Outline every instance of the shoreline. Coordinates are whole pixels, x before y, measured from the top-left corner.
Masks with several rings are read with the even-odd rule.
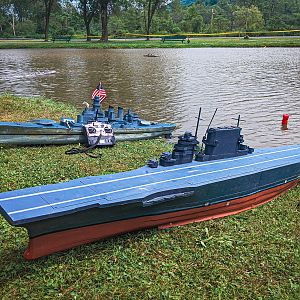
[[[96,40],[89,42],[83,40],[73,39],[69,42],[62,41],[50,42],[52,41],[46,42],[42,40],[10,40],[0,39],[0,49],[15,49],[38,48],[52,49],[57,48],[67,48],[90,49],[130,49],[171,48],[203,48],[218,47],[222,48],[231,47],[236,48],[279,47],[300,47],[300,37],[250,37],[249,39],[239,38],[221,37],[211,38],[205,37],[203,38],[191,38],[190,43],[178,41],[169,41],[163,42],[159,40],[149,40],[151,41],[132,39],[127,39],[119,40],[115,39],[105,43]]]

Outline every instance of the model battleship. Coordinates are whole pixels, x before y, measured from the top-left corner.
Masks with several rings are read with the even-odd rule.
[[[176,126],[175,124],[150,122],[140,119],[138,115],[129,109],[124,115],[124,108],[118,107],[117,114],[111,105],[106,112],[101,110],[100,97],[96,96],[93,101],[92,108],[86,106],[82,113],[77,116],[77,120],[62,117],[59,123],[53,120],[45,119],[39,119],[26,122],[0,122],[0,145],[28,145],[51,144],[61,144],[86,143],[86,137],[83,125],[93,122],[100,122],[110,124],[112,127],[117,141],[131,140],[148,139],[161,136],[165,137],[169,137]]]

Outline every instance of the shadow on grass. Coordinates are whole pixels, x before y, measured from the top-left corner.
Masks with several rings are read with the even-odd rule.
[[[0,286],[10,282],[17,278],[21,278],[25,276],[36,275],[45,271],[54,266],[64,263],[69,263],[75,260],[78,262],[86,260],[89,257],[96,257],[102,253],[109,253],[113,254],[119,248],[125,249],[130,247],[132,243],[136,244],[142,243],[142,241],[152,238],[158,233],[159,229],[153,228],[154,229],[141,230],[124,234],[103,240],[99,240],[60,252],[51,254],[50,255],[29,261],[23,257],[23,253],[25,252],[26,248],[16,245],[13,246],[0,251]],[[172,231],[172,229],[166,229],[166,233]]]

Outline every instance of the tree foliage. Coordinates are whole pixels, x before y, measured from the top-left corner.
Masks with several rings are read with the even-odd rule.
[[[149,41],[149,37],[152,24],[153,20],[153,18],[157,10],[165,4],[165,1],[163,0],[144,0],[146,1],[141,1],[143,8],[144,21],[146,34],[147,34],[147,38]]]
[[[116,36],[121,36],[127,33],[155,34],[172,33],[203,33],[235,31],[261,31],[293,29],[300,29],[300,1],[296,0],[187,0],[176,0],[170,1],[160,0],[36,0],[0,0],[0,37],[14,36],[31,37],[44,37],[48,40],[48,35],[59,35],[82,34],[86,35],[88,40],[94,35],[101,36],[101,40],[107,41],[109,35]]]
[[[261,29],[263,26],[263,18],[262,14],[256,6],[253,5],[249,7],[241,6],[243,7],[238,7],[236,11],[234,13],[234,18],[236,25],[240,28],[245,31],[253,31]]]
[[[98,0],[79,0],[78,3],[78,5],[79,11],[83,18],[85,26],[86,31],[86,35],[87,41],[91,41],[91,27],[90,29],[91,23],[99,7],[100,1]]]

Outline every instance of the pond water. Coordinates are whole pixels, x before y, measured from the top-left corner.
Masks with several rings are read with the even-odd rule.
[[[212,125],[216,126],[237,124],[235,119],[240,114],[243,121],[241,123],[246,143],[255,147],[300,143],[300,50],[296,48],[202,48],[200,49],[34,49],[0,50],[0,91],[25,96],[43,96],[57,100],[74,104],[79,111],[83,108],[82,101],[90,101],[91,93],[101,78],[107,91],[107,98],[103,105],[130,107],[144,119],[162,122],[174,122],[179,126],[174,135],[178,135],[187,130],[195,130],[198,111],[201,105],[203,119],[200,123],[199,137],[203,135],[215,108],[219,108]],[[284,113],[290,114],[289,130],[281,131],[281,118]],[[154,54],[159,57],[144,57],[149,53]]]

